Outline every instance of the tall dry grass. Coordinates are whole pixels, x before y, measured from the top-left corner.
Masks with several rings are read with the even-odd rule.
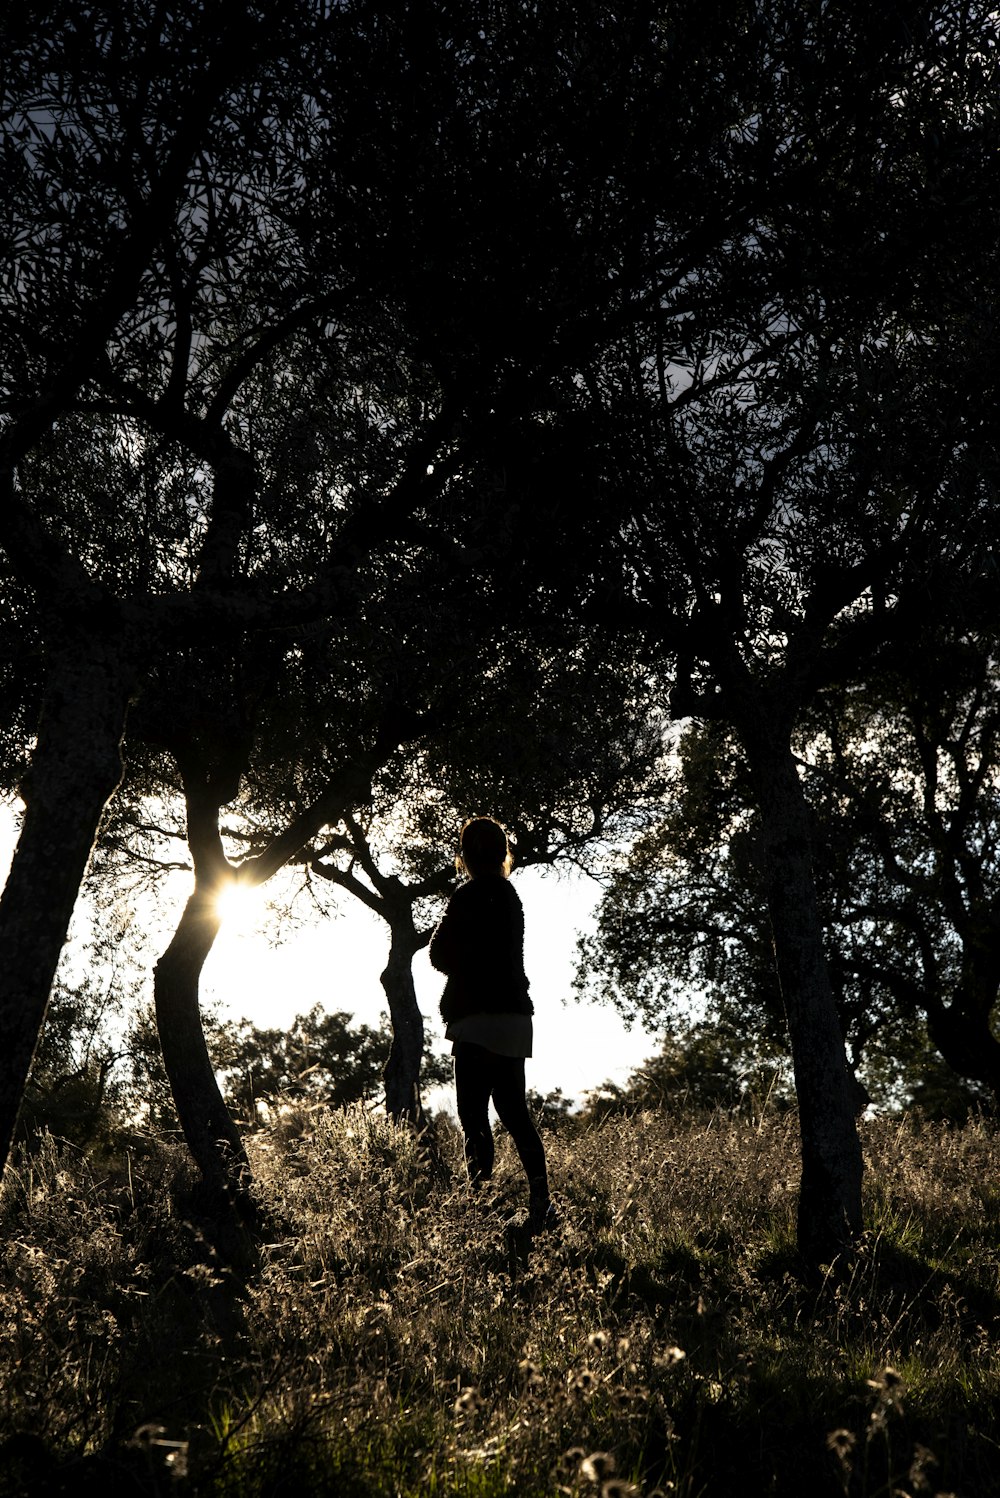
[[[776,1118],[760,1126],[719,1116],[691,1122],[647,1112],[550,1134],[546,1143],[561,1219],[559,1230],[532,1238],[522,1224],[523,1186],[514,1152],[502,1141],[493,1190],[479,1199],[466,1192],[458,1136],[440,1119],[431,1151],[384,1120],[356,1112],[292,1116],[251,1142],[262,1198],[280,1229],[252,1283],[237,1284],[215,1260],[182,1155],[160,1145],[102,1171],[50,1141],[4,1187],[0,1492],[42,1494],[118,1484],[135,1493],[400,1495],[563,1495],[567,1498],[728,1494],[999,1494],[998,1137],[981,1122],[957,1130],[905,1121],[867,1126],[869,1230],[852,1264],[813,1283],[801,1275],[792,1240],[799,1152],[793,1122]]]

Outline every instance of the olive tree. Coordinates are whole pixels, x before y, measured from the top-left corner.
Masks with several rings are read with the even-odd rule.
[[[219,814],[253,764],[249,751],[265,720],[227,691],[211,700],[184,684],[185,664],[215,682],[265,638],[282,647],[260,697],[280,697],[301,651],[316,636],[343,641],[355,631],[377,647],[362,653],[366,733],[291,823],[276,831],[251,877],[259,878],[360,797],[395,732],[397,743],[413,730],[391,622],[400,583],[414,595],[488,573],[510,544],[505,456],[523,424],[544,418],[552,382],[603,336],[627,285],[631,244],[618,205],[631,182],[639,192],[658,153],[648,127],[662,97],[648,16],[624,26],[560,5],[543,15],[485,4],[390,18],[369,3],[329,9],[263,2],[231,45],[231,8],[217,3],[174,8],[55,6],[40,29],[27,16],[6,19],[3,182],[6,223],[0,534],[12,594],[27,626],[6,637],[5,681],[28,639],[40,662],[26,681],[19,721],[38,730],[22,786],[27,812],[0,915],[5,952],[2,1151],[5,1154],[76,892],[105,806],[122,781],[121,742],[131,704],[138,702],[133,743],[149,742],[170,758],[174,793],[184,796],[197,884],[180,931],[158,972],[165,1016],[176,1008],[178,1103],[203,1141],[240,1153],[213,1092],[196,1012],[196,981],[215,919],[210,902],[236,872],[219,840]],[[341,679],[356,671],[356,640],[339,664]]]
[[[808,1260],[826,1263],[861,1230],[862,1157],[854,1116],[856,1103],[825,950],[812,851],[812,824],[793,745],[797,727],[820,685],[859,673],[891,637],[906,637],[918,612],[947,611],[959,591],[982,589],[996,519],[994,459],[987,437],[994,349],[989,307],[996,286],[995,177],[990,164],[997,137],[997,51],[992,16],[982,7],[897,6],[869,13],[834,5],[817,12],[775,2],[746,12],[743,38],[754,74],[732,109],[728,174],[721,202],[732,232],[688,274],[676,276],[678,225],[668,212],[648,220],[648,315],[586,372],[579,386],[580,426],[592,432],[593,472],[581,534],[591,547],[573,582],[581,618],[610,608],[650,661],[650,679],[675,716],[727,724],[747,767],[758,817],[762,882],[793,1059],[802,1133],[799,1243]]]

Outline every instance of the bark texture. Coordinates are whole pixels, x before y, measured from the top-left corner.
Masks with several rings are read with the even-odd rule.
[[[121,746],[132,680],[129,651],[116,635],[79,633],[60,644],[52,658],[29,778],[23,789],[26,805],[24,823],[0,905],[0,949],[3,953],[3,978],[0,987],[0,1170],[7,1162],[26,1083],[75,901],[89,861],[102,811],[123,777]]]
[[[742,737],[755,784],[762,825],[767,893],[777,969],[789,1030],[801,1128],[802,1170],[798,1214],[798,1245],[805,1259],[813,1265],[830,1262],[856,1239],[862,1228],[862,1154],[855,1116],[855,1094],[825,956],[811,855],[809,815],[787,734],[776,724],[772,732],[760,722]]]

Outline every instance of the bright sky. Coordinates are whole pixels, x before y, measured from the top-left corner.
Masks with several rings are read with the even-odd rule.
[[[272,885],[280,888],[281,874],[266,887],[250,895],[225,921],[203,975],[202,998],[232,1018],[246,1017],[261,1027],[279,1028],[318,1003],[327,1011],[347,1010],[357,1023],[376,1025],[387,1006],[379,979],[388,951],[388,927],[356,899],[344,893],[334,918],[315,916],[292,929],[275,926],[266,901]],[[571,996],[577,932],[590,926],[599,888],[583,875],[529,868],[512,875],[525,909],[525,961],[535,1008],[535,1055],[527,1065],[528,1085],[543,1093],[559,1087],[565,1096],[576,1099],[606,1080],[621,1082],[657,1048],[657,1038],[636,1025],[630,1033],[611,1006],[579,1003]],[[143,998],[152,1001],[152,967],[167,941],[190,888],[190,875],[174,873],[163,882],[161,898],[136,912],[142,935]],[[413,964],[418,1000],[439,1051],[447,1051],[437,1007],[444,979],[431,968],[425,951]],[[0,873],[4,879],[16,836],[12,815],[0,812]],[[431,1097],[431,1106],[441,1106],[447,1099]]]
[[[279,1026],[318,1002],[328,1010],[347,1010],[360,1023],[376,1024],[387,1003],[378,979],[388,953],[388,926],[355,899],[344,894],[338,916],[301,928],[275,948],[262,933],[260,913],[251,906],[234,914],[223,926],[204,974],[203,991],[227,1013],[245,1015],[258,1025]],[[657,1049],[657,1040],[636,1025],[630,1033],[610,1006],[578,1003],[571,994],[577,932],[590,925],[598,887],[586,877],[530,868],[512,875],[525,909],[525,959],[535,1010],[535,1055],[527,1066],[528,1085],[543,1093],[558,1087],[574,1099],[608,1079],[623,1083],[631,1071]],[[448,1050],[436,1009],[444,981],[421,951],[413,966],[419,1005],[442,1050]]]

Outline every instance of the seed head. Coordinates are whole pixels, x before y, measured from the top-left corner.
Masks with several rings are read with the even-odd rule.
[[[130,1445],[149,1447],[160,1442],[166,1435],[166,1427],[153,1422],[141,1424],[135,1431],[131,1439]]]
[[[584,1459],[579,1468],[580,1474],[585,1480],[596,1483],[600,1483],[612,1476],[616,1465],[614,1456],[610,1453],[597,1451],[592,1453]]]
[[[569,1379],[571,1391],[589,1397],[595,1392],[598,1382],[598,1378],[594,1371],[587,1366],[571,1374]]]
[[[851,1430],[840,1428],[828,1433],[826,1440],[827,1447],[843,1465],[850,1460],[856,1443],[856,1436]]]
[[[454,1413],[460,1417],[468,1417],[474,1414],[482,1404],[478,1389],[472,1386],[468,1386],[461,1389],[454,1403]]]
[[[938,1466],[937,1458],[931,1450],[920,1443],[916,1443],[913,1457],[908,1476],[914,1492],[926,1493],[931,1491],[932,1485],[927,1469]]]

